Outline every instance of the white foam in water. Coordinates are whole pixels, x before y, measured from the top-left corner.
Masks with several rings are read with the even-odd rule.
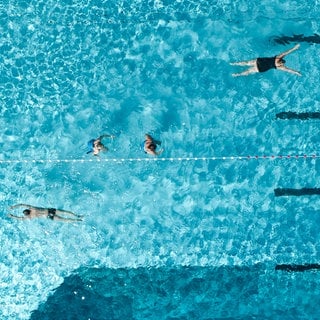
[[[287,65],[302,72],[302,78],[275,71],[235,79],[231,75],[242,67],[230,66],[229,62],[276,54],[293,46],[295,41],[282,45],[273,41],[276,37],[319,33],[318,11],[308,4],[302,2],[294,11],[288,2],[275,3],[270,7],[269,1],[257,2],[249,6],[243,1],[220,1],[216,4],[179,2],[168,5],[158,0],[151,8],[145,1],[126,3],[103,3],[101,16],[92,15],[98,5],[59,5],[52,1],[31,2],[27,9],[13,4],[0,10],[8,12],[8,24],[2,26],[1,55],[0,64],[2,75],[0,86],[1,110],[0,124],[1,162],[1,177],[2,185],[0,195],[3,211],[0,221],[1,254],[0,265],[0,317],[4,319],[26,319],[70,273],[82,266],[114,268],[245,265],[268,262],[309,262],[317,257],[319,220],[316,215],[319,205],[318,197],[274,197],[273,189],[279,187],[316,187],[318,182],[318,159],[261,159],[261,156],[317,154],[319,127],[317,121],[275,120],[275,113],[286,111],[318,111],[319,104],[317,46],[302,42],[300,49],[287,57]],[[42,207],[56,207],[84,215],[83,223],[64,224],[46,219],[20,221],[7,219],[8,207],[16,203],[27,203]],[[140,146],[147,132],[162,143],[164,161],[142,161],[146,156]],[[117,138],[103,140],[110,151],[98,158],[86,153],[87,141],[104,133],[113,134]],[[282,19],[282,10],[289,8],[293,18]],[[264,24],[255,24],[262,16]]]

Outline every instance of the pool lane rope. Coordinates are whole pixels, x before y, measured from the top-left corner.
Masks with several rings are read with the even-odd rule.
[[[70,159],[16,159],[0,160],[0,164],[13,164],[36,163],[82,163],[111,162],[117,163],[136,162],[165,162],[163,161],[172,162],[201,161],[218,161],[224,160],[228,161],[239,160],[260,160],[293,159],[320,159],[320,154],[315,154],[309,155],[303,154],[305,155],[271,155],[239,156],[222,156],[200,157],[155,157],[133,158],[108,158],[94,157],[90,158]]]

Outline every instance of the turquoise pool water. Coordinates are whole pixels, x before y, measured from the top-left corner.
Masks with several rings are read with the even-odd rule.
[[[274,197],[274,188],[319,187],[319,158],[230,159],[231,156],[296,155],[319,155],[319,120],[276,120],[276,114],[284,111],[309,112],[320,110],[318,42],[320,5],[318,1],[299,2],[287,1],[194,1],[37,1],[3,1],[0,5],[0,81],[1,205],[0,315],[4,319],[55,319],[58,305],[68,319],[74,319],[78,309],[77,319],[117,319],[124,317],[138,319],[297,319],[315,319],[319,317],[319,272],[290,273],[274,270],[277,264],[319,263],[319,212],[320,200],[319,196]],[[162,156],[174,161],[91,161],[93,156],[85,154],[87,141],[105,132],[117,137],[106,143],[110,152],[101,155],[101,159],[147,158],[139,147],[146,131],[161,141],[165,150]],[[239,67],[229,66],[231,62],[278,54],[294,46],[298,42],[301,48],[287,57],[287,65],[301,72],[302,78],[275,70],[238,79],[231,76]],[[44,219],[25,221],[9,220],[7,208],[16,203],[27,203],[38,206],[63,208],[86,216],[82,224],[63,224]],[[179,161],[183,157],[193,158],[188,161]],[[228,157],[215,160],[211,157]]]

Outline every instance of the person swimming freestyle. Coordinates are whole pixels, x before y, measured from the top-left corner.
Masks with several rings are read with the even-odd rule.
[[[240,76],[246,76],[250,74],[257,73],[265,72],[272,69],[276,69],[280,70],[301,76],[301,73],[285,66],[285,62],[286,62],[283,58],[290,53],[298,49],[300,46],[298,43],[296,46],[280,54],[273,57],[266,57],[258,58],[253,60],[230,63],[231,65],[248,66],[252,66],[248,70],[238,73],[231,74],[235,77]]]
[[[81,216],[69,211],[52,208],[46,208],[36,207],[26,204],[17,204],[15,205],[10,207],[9,209],[11,210],[20,207],[26,207],[23,211],[24,216],[17,216],[10,213],[8,216],[15,219],[23,220],[37,218],[41,217],[45,217],[52,220],[56,220],[64,222],[78,222],[82,221]],[[63,216],[76,217],[74,218],[68,218]]]
[[[102,151],[108,151],[108,148],[104,145],[102,144],[101,140],[104,138],[108,137],[112,139],[116,137],[115,136],[106,134],[102,135],[99,138],[95,139],[91,139],[87,144],[87,150],[88,148],[87,154],[91,153],[92,152],[96,157]]]
[[[148,134],[145,134],[145,140],[143,144],[143,148],[145,153],[156,156],[156,155],[160,155],[163,151],[163,149],[162,149],[159,151],[158,152],[156,151],[157,145],[161,145],[161,142],[154,139]]]

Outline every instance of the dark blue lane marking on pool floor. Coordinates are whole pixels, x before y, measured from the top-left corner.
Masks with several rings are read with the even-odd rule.
[[[281,112],[276,114],[276,118],[278,119],[289,120],[299,119],[300,120],[319,119],[320,119],[320,112],[307,112],[299,113],[288,111],[290,112]]]
[[[285,196],[295,196],[314,195],[320,195],[320,188],[303,188],[299,189],[283,188],[277,188],[273,190],[276,197]]]
[[[300,265],[294,264],[278,264],[277,266],[276,264],[275,270],[278,270],[290,272],[301,272],[313,270],[319,270],[320,268],[320,264],[304,264]]]

